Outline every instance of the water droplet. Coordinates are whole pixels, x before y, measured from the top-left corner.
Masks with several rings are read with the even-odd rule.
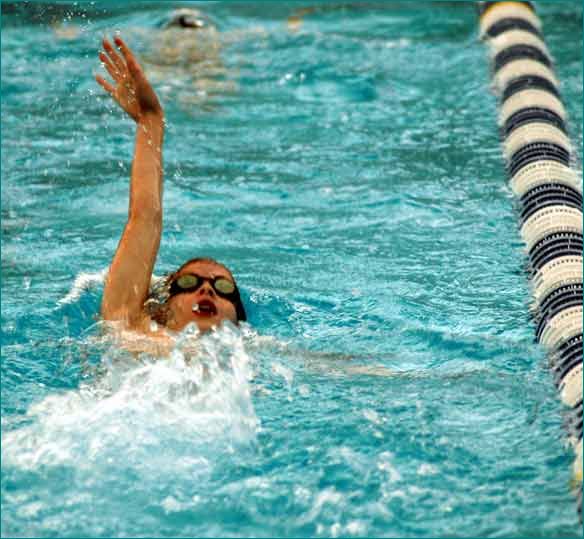
[[[430,475],[436,475],[438,472],[438,468],[434,465],[427,463],[423,463],[418,467],[417,472],[418,473],[416,474],[425,476]]]
[[[274,361],[271,366],[272,368],[272,372],[275,374],[283,377],[287,385],[290,387],[293,381],[294,375],[292,370]]]

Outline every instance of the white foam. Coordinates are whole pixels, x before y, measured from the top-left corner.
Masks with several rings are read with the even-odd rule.
[[[71,304],[77,301],[82,296],[84,292],[103,286],[109,269],[109,266],[99,271],[91,273],[81,272],[76,276],[69,292],[62,298],[57,301],[57,306],[60,307],[67,304]],[[163,277],[152,275],[151,282],[151,287],[157,283],[161,279],[165,279]]]
[[[59,307],[66,304],[71,304],[78,300],[84,292],[100,286],[104,283],[109,267],[107,267],[98,272],[92,273],[81,272],[76,277],[70,291],[62,298],[57,301],[57,306]]]
[[[226,325],[218,331],[207,334],[196,341],[196,349],[177,346],[169,359],[155,360],[142,355],[139,360],[113,347],[103,357],[103,376],[74,390],[56,393],[39,401],[28,410],[28,424],[13,430],[4,430],[2,437],[2,464],[27,470],[64,465],[77,469],[103,470],[109,475],[111,467],[129,468],[150,477],[175,476],[186,473],[203,473],[212,467],[217,454],[254,442],[259,423],[252,404],[250,387],[251,359],[245,351],[241,334],[234,326]]]

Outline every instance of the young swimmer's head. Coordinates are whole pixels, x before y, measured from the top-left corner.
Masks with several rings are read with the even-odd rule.
[[[164,293],[165,299],[163,303],[152,302],[150,299],[146,304],[152,318],[157,322],[174,331],[180,331],[187,325],[194,322],[201,332],[205,332],[227,320],[236,324],[240,321],[246,321],[246,315],[237,285],[231,272],[225,266],[210,258],[195,258],[182,265],[179,269],[164,280]]]

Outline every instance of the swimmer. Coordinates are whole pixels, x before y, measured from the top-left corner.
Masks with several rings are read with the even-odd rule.
[[[181,65],[198,69],[203,68],[206,72],[210,67],[218,69],[223,67],[220,56],[221,50],[221,36],[215,22],[207,15],[197,9],[189,8],[181,8],[172,12],[158,24],[159,31],[147,57],[150,63],[161,66],[177,66]]]
[[[147,25],[137,25],[125,29],[125,37],[132,36],[131,41],[141,42],[139,61],[151,84],[156,87],[159,95],[164,100],[170,100],[187,115],[194,116],[216,111],[223,105],[223,97],[237,94],[239,90],[239,67],[242,63],[247,64],[240,52],[242,41],[264,39],[269,35],[262,27],[227,29],[223,28],[218,19],[210,14],[192,7],[182,7],[170,11],[160,18]],[[224,55],[229,55],[229,62],[224,62]],[[136,21],[141,23],[145,19],[141,18]]]
[[[173,273],[152,285],[153,270],[160,244],[162,228],[162,191],[163,183],[162,150],[164,134],[164,112],[156,94],[131,50],[120,37],[114,37],[116,48],[105,38],[99,57],[114,83],[97,74],[95,79],[114,100],[137,123],[136,136],[130,183],[130,194],[128,219],[105,280],[101,309],[102,318],[118,331],[122,345],[126,350],[136,354],[144,352],[157,356],[167,356],[172,352],[179,332],[193,323],[202,334],[227,322],[235,324],[246,320],[246,314],[234,276],[226,266],[210,258],[194,258],[186,262]],[[357,366],[345,368],[345,373],[385,376],[393,376],[394,372],[382,366]],[[358,358],[344,354],[311,352],[302,352],[303,359],[317,359],[324,365],[327,360],[349,360]],[[197,351],[186,345],[185,352]]]
[[[197,9],[189,8],[180,8],[175,10],[163,21],[158,25],[164,28],[170,28],[174,27],[193,30],[209,30],[216,31],[216,25],[207,14],[204,13]]]
[[[105,38],[99,57],[114,83],[97,74],[95,79],[114,100],[135,122],[137,127],[130,185],[129,216],[105,281],[101,310],[104,321],[113,322],[120,329],[151,338],[159,338],[169,341],[169,332],[179,332],[191,323],[202,332],[207,332],[227,321],[236,324],[246,320],[246,314],[234,276],[226,266],[210,258],[196,258],[189,260],[158,284],[158,298],[149,297],[153,271],[160,244],[162,228],[162,197],[163,183],[162,150],[164,134],[164,112],[156,94],[131,50],[120,37],[114,37],[115,47]]]

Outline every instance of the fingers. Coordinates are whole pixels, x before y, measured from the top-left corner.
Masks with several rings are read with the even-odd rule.
[[[129,48],[125,43],[119,36],[115,36],[114,39],[115,44],[116,44],[122,53],[127,63],[130,59],[134,59],[133,53],[131,52]]]
[[[112,78],[117,81],[121,78],[121,74],[117,71],[105,53],[101,52],[99,54],[99,58],[106,69]]]
[[[125,63],[106,38],[103,38],[103,47],[116,70],[121,74],[122,74],[126,71],[126,67]]]
[[[122,53],[123,59],[118,53],[108,40],[104,37],[103,44],[105,52],[100,52],[99,57],[110,75],[117,82],[125,78],[128,72],[134,77],[139,77],[144,75],[138,62],[130,49],[124,41],[118,36],[114,36],[114,42]]]
[[[98,83],[109,93],[113,96],[115,92],[115,88],[102,77],[100,75],[96,75],[95,78]]]
[[[141,73],[141,69],[135,57],[130,49],[122,39],[121,37],[115,35],[114,40],[115,44],[118,46],[123,55],[130,72],[134,75]]]

